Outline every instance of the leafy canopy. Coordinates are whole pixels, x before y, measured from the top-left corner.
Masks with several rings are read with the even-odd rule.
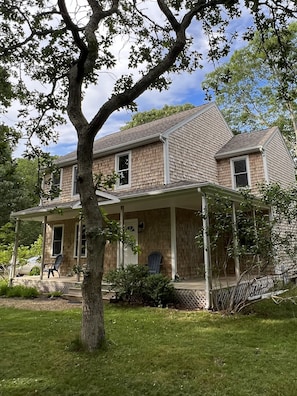
[[[207,74],[202,87],[207,93],[208,99],[214,95],[218,104],[222,109],[228,123],[236,133],[247,132],[277,125],[285,137],[289,148],[295,148],[297,137],[297,91],[296,78],[297,68],[296,64],[297,54],[297,21],[280,30],[277,35],[270,28],[266,31],[257,31],[247,46],[234,52],[229,61],[217,68],[214,72]]]
[[[155,120],[166,117],[173,114],[193,108],[194,108],[194,105],[190,104],[183,104],[185,105],[181,105],[173,106],[166,105],[161,109],[153,109],[149,111],[141,112],[139,112],[133,115],[131,120],[130,121],[126,123],[127,124],[120,129],[122,130],[128,129],[130,128],[150,122],[154,120]]]

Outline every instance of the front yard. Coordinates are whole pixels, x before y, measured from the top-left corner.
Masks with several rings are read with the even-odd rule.
[[[68,309],[51,311],[47,310],[20,309],[0,306],[1,364],[0,396],[50,395],[61,396],[97,395],[128,396],[148,395],[239,396],[281,396],[296,396],[297,306],[290,302],[277,305],[267,300],[252,306],[249,314],[226,316],[219,313],[191,312],[163,309],[106,305],[106,328],[109,341],[105,349],[91,356],[75,350],[73,341],[78,337],[80,325],[80,308],[70,304]]]

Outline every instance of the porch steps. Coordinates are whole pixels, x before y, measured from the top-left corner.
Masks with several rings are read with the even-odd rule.
[[[66,299],[70,302],[78,302],[76,303],[82,302],[81,282],[77,282],[74,287],[69,287],[68,292],[64,294],[63,295],[62,297]],[[115,292],[111,290],[110,291],[109,284],[104,282],[102,284],[102,296],[103,300],[109,300],[113,298],[114,298]]]

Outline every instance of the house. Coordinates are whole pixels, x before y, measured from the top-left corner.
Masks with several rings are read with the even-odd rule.
[[[107,243],[104,264],[105,271],[124,265],[133,264],[146,265],[149,252],[160,251],[163,257],[161,272],[172,279],[179,278],[184,279],[203,278],[207,270],[207,247],[200,250],[194,240],[197,232],[203,225],[197,214],[207,203],[207,194],[217,191],[236,196],[238,188],[248,187],[255,191],[257,183],[279,182],[285,187],[295,182],[294,164],[277,127],[247,134],[233,135],[215,103],[210,103],[188,110],[139,126],[102,137],[95,141],[93,173],[109,174],[114,171],[120,176],[114,188],[107,191],[98,191],[98,204],[110,218],[119,222],[133,235],[141,249],[141,253],[134,255],[130,248],[113,243]],[[44,223],[44,262],[49,262],[61,252],[64,258],[61,273],[66,276],[71,274],[73,267],[78,264],[83,266],[86,260],[86,243],[83,222],[80,217],[81,209],[76,182],[76,152],[58,158],[57,163],[60,171],[51,177],[51,187],[59,187],[60,195],[52,201],[43,200],[38,207],[28,209],[12,214],[16,219],[40,221]],[[235,264],[229,268],[235,274]]]

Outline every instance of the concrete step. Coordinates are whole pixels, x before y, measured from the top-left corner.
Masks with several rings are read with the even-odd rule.
[[[77,283],[74,287],[70,287],[68,291],[69,292],[61,296],[69,301],[76,302],[81,302],[82,300],[81,284]],[[103,284],[102,285],[102,298],[105,300],[109,300],[114,298],[116,293],[108,288],[109,285],[106,283]]]

